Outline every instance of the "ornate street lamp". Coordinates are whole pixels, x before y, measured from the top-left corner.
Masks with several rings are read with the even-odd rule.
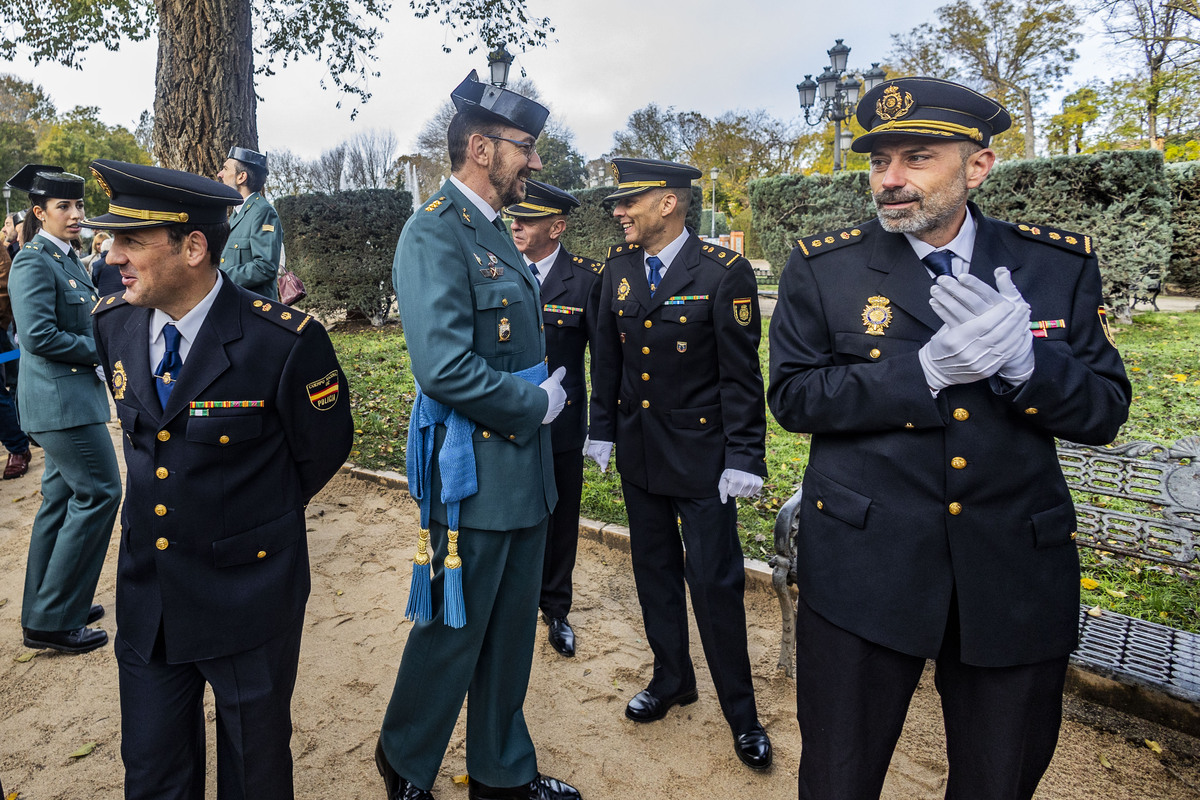
[[[831,62],[814,81],[810,73],[796,86],[804,113],[805,123],[809,125],[821,124],[827,120],[834,122],[834,171],[845,169],[845,152],[849,147],[853,137],[848,125],[843,131],[842,122],[853,117],[861,92],[867,93],[886,80],[886,73],[877,62],[872,62],[872,68],[859,74],[847,73],[848,56],[852,49],[839,38],[827,52]]]
[[[515,57],[507,51],[505,42],[500,42],[488,57],[488,63],[492,84],[500,88],[504,88],[508,82],[510,67]]]
[[[715,167],[710,170],[710,176],[712,184],[712,209],[710,217],[710,238],[715,238],[715,220],[716,208],[715,204],[716,188],[716,181],[720,171]]]

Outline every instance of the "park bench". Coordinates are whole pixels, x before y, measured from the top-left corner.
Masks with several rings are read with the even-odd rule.
[[[1076,544],[1112,555],[1169,565],[1190,571],[1200,567],[1200,436],[1191,436],[1170,447],[1150,442],[1132,442],[1104,448],[1059,442],[1059,463],[1075,497],[1077,516]],[[1079,607],[1079,646],[1072,656],[1067,686],[1082,697],[1200,736],[1200,635],[1105,610]],[[795,600],[790,587],[796,585],[795,549],[801,493],[799,489],[780,509],[774,529],[776,555],[769,561],[784,620],[779,667],[795,677]]]

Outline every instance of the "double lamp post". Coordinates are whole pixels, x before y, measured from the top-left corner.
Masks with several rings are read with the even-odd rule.
[[[837,171],[845,168],[845,151],[849,149],[853,137],[848,125],[844,130],[841,123],[854,115],[861,92],[866,93],[887,80],[886,72],[875,61],[869,70],[856,74],[847,72],[848,56],[852,49],[843,43],[843,39],[837,39],[834,46],[827,51],[830,62],[814,82],[810,73],[796,86],[807,125],[818,125],[827,120],[835,124],[833,170]]]

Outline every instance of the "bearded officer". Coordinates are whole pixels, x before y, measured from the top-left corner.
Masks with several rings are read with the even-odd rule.
[[[83,224],[115,232],[107,263],[119,268],[126,291],[102,298],[93,312],[97,349],[116,403],[128,470],[117,575],[115,655],[118,661],[126,798],[201,798],[205,795],[204,687],[212,686],[217,718],[217,797],[221,800],[290,800],[293,796],[290,702],[296,676],[304,611],[310,583],[304,506],[336,472],[350,451],[353,429],[346,382],[325,329],[309,315],[266,300],[234,284],[218,270],[218,254],[227,234],[226,207],[239,201],[237,192],[210,179],[173,170],[98,159],[91,167],[112,200],[108,212]]]
[[[220,268],[233,282],[273,301],[278,300],[277,278],[283,243],[283,231],[277,212],[263,194],[268,172],[268,160],[266,154],[235,146],[230,148],[227,158],[218,173],[217,179],[239,193],[243,200],[230,217],[230,235],[221,255]]]
[[[584,370],[585,351],[595,339],[603,263],[570,253],[561,244],[570,213],[580,202],[566,191],[529,178],[524,202],[505,207],[505,213],[513,219],[511,228],[514,241],[540,285],[543,320],[549,369],[566,368],[562,384],[567,396],[565,409],[551,424],[554,459],[554,473],[559,499],[549,522],[539,605],[548,627],[548,639],[552,647],[562,656],[573,657],[575,652],[575,633],[568,619],[572,598],[572,574],[577,552],[583,472],[583,448],[587,431],[587,394]]]
[[[704,244],[684,225],[693,182],[701,173],[692,167],[667,161],[614,158],[618,182],[613,213],[625,232],[625,244],[611,248],[602,283],[597,345],[592,357],[593,395],[589,454],[604,470],[614,443],[629,520],[633,571],[655,668],[650,685],[627,704],[626,717],[640,723],[662,719],[673,705],[686,705],[699,699],[689,651],[685,580],[690,591],[701,640],[723,713],[734,735],[736,755],[754,770],[771,766],[771,744],[757,716],[748,652],[744,603],[744,562],[736,527],[737,497],[751,497],[760,490],[766,473],[764,388],[757,354],[761,328],[755,279],[749,263],[735,252]]]
[[[798,776],[801,800],[877,798],[912,695],[927,659],[934,659],[946,726],[949,773],[946,797],[1015,800],[1031,797],[1056,748],[1068,654],[1076,647],[1079,567],[1074,538],[1076,515],[1056,457],[1055,437],[1096,445],[1110,442],[1127,416],[1131,389],[1106,325],[1092,237],[1040,225],[1012,224],[984,217],[967,196],[985,180],[996,158],[988,141],[1011,125],[1003,106],[965,87],[928,77],[888,81],[865,95],[856,114],[866,132],[851,147],[870,156],[870,182],[879,220],[800,239],[784,270],[771,327],[770,407],[783,428],[813,434],[799,517],[797,657],[798,718],[804,745]]]

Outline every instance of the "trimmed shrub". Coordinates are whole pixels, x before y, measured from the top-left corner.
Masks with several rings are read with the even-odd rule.
[[[1169,276],[1170,282],[1178,286],[1191,296],[1200,295],[1200,165],[1195,162],[1187,162],[1166,165],[1166,171],[1172,194],[1172,220],[1173,236]]]
[[[568,219],[568,227],[562,239],[563,246],[575,254],[601,261],[605,260],[610,246],[624,243],[622,228],[612,215],[613,203],[604,203],[604,198],[616,191],[613,185],[571,192],[581,203],[580,207],[572,211]],[[693,184],[690,204],[685,224],[694,231],[700,232],[700,221],[703,193],[699,184]]]
[[[326,194],[309,194],[280,198],[276,205],[283,226],[288,268],[295,272],[305,284],[309,296],[299,304],[308,311],[328,316],[344,310],[348,317],[363,316],[376,325],[383,324],[395,299],[391,276],[395,248],[403,225],[412,214],[412,197],[406,190],[367,189]]]

